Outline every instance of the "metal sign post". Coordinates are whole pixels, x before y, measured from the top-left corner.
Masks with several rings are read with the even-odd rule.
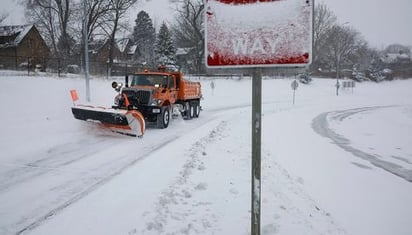
[[[297,89],[299,85],[297,81],[296,80],[296,76],[295,79],[291,84],[291,87],[293,91],[293,104],[295,104],[295,94]]]
[[[260,226],[261,204],[261,125],[261,109],[262,97],[261,99],[262,81],[261,68],[256,68],[254,71],[252,80],[252,170],[252,186],[251,190],[252,194],[251,201],[251,234],[256,235],[260,234]]]
[[[212,80],[210,84],[210,86],[212,90],[212,97],[214,94],[215,84],[213,80]]]

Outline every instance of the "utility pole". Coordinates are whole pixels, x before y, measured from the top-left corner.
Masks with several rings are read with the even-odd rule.
[[[84,50],[85,70],[86,90],[86,98],[87,102],[91,102],[90,93],[89,74],[89,65],[88,46],[88,28],[87,30],[88,24],[88,5],[87,0],[83,0],[84,6],[84,45],[85,43]]]

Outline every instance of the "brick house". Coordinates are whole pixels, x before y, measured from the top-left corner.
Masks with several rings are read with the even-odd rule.
[[[38,67],[45,68],[47,58],[50,54],[50,50],[39,32],[35,26],[36,25],[17,25],[13,26],[0,26],[0,67],[16,69],[21,68],[27,68],[28,65],[32,68]]]

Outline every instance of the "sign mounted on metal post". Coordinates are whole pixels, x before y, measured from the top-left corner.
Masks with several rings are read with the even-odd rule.
[[[293,91],[293,104],[295,104],[295,97],[296,91],[299,85],[299,84],[296,79],[293,81],[292,80],[291,87]]]
[[[312,57],[313,8],[314,0],[207,0],[205,19],[205,46],[206,64],[208,68],[254,68],[252,82],[252,150],[251,227],[251,235],[260,235],[261,195],[261,133],[262,125],[261,116],[262,97],[262,67],[305,67],[310,65]]]
[[[296,90],[298,88],[299,84],[295,79],[293,82],[292,80],[291,86],[292,90]]]
[[[312,32],[313,0],[208,0],[206,8],[206,63],[208,67],[271,67],[276,66],[280,67],[291,66],[306,66],[311,63],[312,51]]]

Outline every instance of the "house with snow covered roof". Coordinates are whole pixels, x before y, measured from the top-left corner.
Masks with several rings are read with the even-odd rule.
[[[134,46],[129,38],[124,38],[120,39],[115,39],[115,46],[113,49],[113,58],[114,62],[124,62],[137,61],[140,54],[139,48],[135,44]],[[96,39],[90,42],[88,47],[89,49],[89,56],[91,61],[107,63],[109,56],[110,44],[108,38],[104,39]]]
[[[25,67],[29,66],[33,69],[35,66],[44,68],[46,63],[47,57],[49,56],[50,50],[44,40],[40,33],[34,25],[15,25],[11,26],[0,26],[0,68],[7,68],[16,69],[20,67]]]
[[[408,63],[411,61],[411,57],[409,54],[400,52],[402,53],[388,53],[384,54],[381,58],[382,62],[386,64],[403,63]]]
[[[410,54],[408,53],[400,52],[398,53],[386,53],[382,55],[380,59],[383,64],[385,69],[390,72],[390,74],[394,77],[400,77],[407,78],[412,76],[412,58]]]
[[[88,43],[88,45],[89,55],[90,61],[95,62],[106,64],[109,60],[110,42],[108,39],[96,39]],[[114,62],[115,61],[117,61],[120,55],[120,52],[117,46],[115,46],[112,52]]]
[[[127,69],[131,70],[135,70],[139,64],[138,60],[140,56],[140,52],[138,47],[132,43],[132,41],[128,38],[122,38],[117,40],[116,38],[112,53],[113,62],[112,67],[111,74],[115,74],[120,73],[124,74]],[[107,72],[109,68],[108,66],[110,50],[110,42],[109,38],[101,38],[97,39],[94,39],[89,42],[88,47],[90,66],[89,68],[91,73],[103,74]],[[77,55],[81,55],[81,46],[79,43],[75,51],[77,51]]]

